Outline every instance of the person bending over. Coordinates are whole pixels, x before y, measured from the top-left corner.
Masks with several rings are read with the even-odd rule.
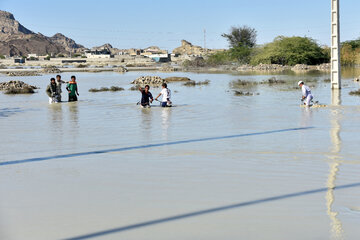
[[[299,81],[298,84],[300,87],[302,91],[302,101],[304,101],[304,105],[309,106],[310,106],[310,103],[313,98],[313,96],[311,92],[311,89],[307,86],[305,85],[303,81]]]

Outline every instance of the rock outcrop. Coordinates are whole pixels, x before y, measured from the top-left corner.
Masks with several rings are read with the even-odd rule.
[[[10,72],[6,72],[7,75],[12,77],[23,76],[40,76],[39,72],[37,71],[14,71]]]
[[[158,76],[141,76],[133,81],[132,84],[134,84],[142,86],[147,84],[150,85],[160,85],[165,82],[165,80]]]
[[[185,40],[182,40],[181,42],[181,46],[177,48],[176,48],[171,52],[175,54],[186,55],[201,55],[205,53],[205,51],[202,47],[193,45],[189,42]]]
[[[61,73],[61,70],[58,68],[54,66],[47,66],[43,68],[42,71],[42,72],[47,73]]]
[[[19,94],[34,93],[34,89],[38,89],[38,87],[27,84],[22,81],[10,81],[8,82],[4,82],[0,83],[0,91],[4,91],[5,94]]]

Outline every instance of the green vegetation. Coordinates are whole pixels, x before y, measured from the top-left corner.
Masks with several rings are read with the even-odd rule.
[[[0,55],[0,59],[5,59],[5,56],[4,55]]]
[[[257,33],[255,29],[247,26],[240,27],[232,27],[229,34],[222,34],[222,37],[226,38],[230,45],[230,49],[224,54],[222,56],[224,60],[235,60],[242,64],[246,64],[250,62],[250,58],[252,51],[256,45],[256,41]],[[225,56],[228,59],[224,59]]]
[[[210,84],[210,80],[206,80],[204,81],[198,81],[200,82],[193,81],[189,81],[183,84],[185,86],[195,86],[208,85]]]
[[[221,35],[229,41],[229,49],[209,55],[202,64],[191,62],[186,62],[185,65],[190,66],[209,66],[231,64],[249,64],[253,65],[264,64],[271,64],[288,65],[293,66],[297,64],[318,65],[316,64],[328,63],[330,60],[330,49],[327,47],[321,47],[314,39],[306,37],[300,37],[296,36],[292,37],[279,36],[275,38],[273,42],[260,46],[256,46],[256,41],[257,33],[255,29],[247,26],[240,27],[232,27],[230,33]],[[344,51],[348,49],[359,51],[354,54],[346,57],[347,62],[353,63],[360,60],[359,56],[360,50],[360,39],[355,41],[346,42]]]
[[[356,64],[360,64],[360,39],[356,39],[358,40],[353,40],[344,42],[342,43],[341,52],[341,60],[343,65],[346,65],[351,66]]]
[[[58,58],[62,58],[65,57],[64,54],[58,54],[57,56]]]
[[[360,89],[358,90],[349,92],[350,95],[360,96]]]
[[[317,44],[315,40],[305,37],[290,37],[278,36],[274,41],[263,46],[257,49],[254,55],[251,60],[251,65],[256,65],[261,63],[266,64],[273,64],[288,65],[292,66],[298,64],[302,64],[313,65],[325,63],[329,62],[329,50],[322,48]]]
[[[47,55],[46,59],[45,57],[44,60],[48,60],[49,61],[51,57],[50,55]]]

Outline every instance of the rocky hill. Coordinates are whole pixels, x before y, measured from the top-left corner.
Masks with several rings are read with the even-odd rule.
[[[52,37],[48,37],[43,35],[39,33],[35,33],[22,25],[17,21],[11,13],[4,11],[0,11],[0,55],[15,56],[26,56],[27,54],[34,53],[41,55],[54,54],[74,52],[78,51],[85,48],[81,45],[76,44],[74,40],[68,38],[61,34],[56,34]]]
[[[181,42],[181,46],[177,48],[176,48],[171,52],[173,53],[182,55],[186,54],[187,55],[201,55],[206,52],[205,51],[202,47],[193,45],[189,42],[185,40],[182,40]]]
[[[60,33],[58,33],[51,37],[50,36],[50,40],[55,43],[57,43],[66,48],[64,49],[69,52],[80,52],[85,50],[86,48],[82,45],[78,44],[72,39],[67,37]]]

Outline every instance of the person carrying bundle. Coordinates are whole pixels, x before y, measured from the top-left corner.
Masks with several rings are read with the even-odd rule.
[[[46,92],[49,97],[49,103],[56,103],[61,101],[61,97],[60,97],[57,85],[55,81],[55,78],[51,78],[50,80],[50,84],[47,86],[46,91]]]

